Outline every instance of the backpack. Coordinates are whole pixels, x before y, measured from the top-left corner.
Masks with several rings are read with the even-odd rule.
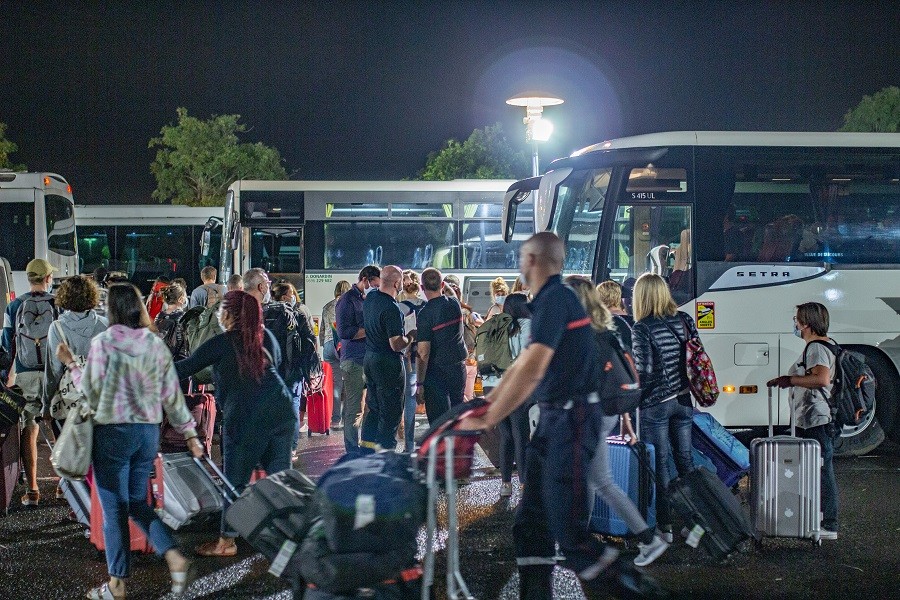
[[[710,407],[714,405],[720,392],[712,363],[699,337],[691,337],[686,320],[686,315],[679,311],[678,315],[681,321],[686,340],[684,344],[686,375],[691,393],[701,407]],[[667,323],[663,321],[665,325],[680,342],[681,339]]]
[[[155,322],[158,331],[157,335],[162,338],[164,342],[171,352],[174,360],[181,360],[189,356],[190,352],[182,319],[184,313],[178,311],[171,313],[160,313]]]
[[[218,320],[218,314],[219,304],[207,307],[194,307],[185,312],[181,319],[181,324],[183,328],[189,353],[193,353],[206,341],[224,332]],[[212,367],[208,366],[191,377],[196,384],[207,384],[212,383]]]
[[[207,293],[206,307],[210,307],[219,304],[223,298],[221,287],[216,284],[207,284],[203,286]]]
[[[633,359],[630,353],[622,348],[616,335],[612,330],[596,333],[596,338],[598,349],[598,359],[603,371],[597,390],[600,397],[601,407],[604,413],[608,415],[619,415],[631,412],[637,408],[641,399],[641,392],[638,373]]]
[[[501,374],[510,367],[513,361],[509,339],[509,333],[513,318],[507,313],[500,313],[484,323],[478,328],[475,338],[475,354],[477,361],[479,374]]]
[[[39,295],[29,295],[25,297],[16,314],[15,355],[18,362],[22,367],[32,370],[43,369],[47,358],[47,352],[46,341],[51,325],[58,315],[54,302],[54,295],[43,293]]]
[[[317,370],[321,370],[321,366],[316,349],[315,335],[304,317],[298,318],[297,314],[288,306],[283,303],[273,303],[266,306],[264,310],[264,319],[265,327],[273,333],[277,340],[282,353],[282,361],[277,370],[289,388],[299,382],[309,379]]]
[[[873,373],[862,354],[844,349],[837,344],[814,340],[808,344],[804,350],[801,364],[805,368],[807,351],[811,343],[818,343],[826,347],[835,357],[835,370],[832,391],[830,397],[820,390],[831,410],[832,420],[837,427],[839,432],[845,426],[854,426],[864,421],[874,406],[875,399],[876,381]]]

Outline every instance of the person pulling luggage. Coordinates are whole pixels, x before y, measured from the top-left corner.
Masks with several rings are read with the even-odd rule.
[[[669,597],[653,580],[638,573],[630,563],[619,558],[616,550],[605,545],[588,532],[589,507],[587,475],[601,435],[602,413],[595,389],[600,367],[596,357],[591,322],[574,292],[563,284],[561,274],[565,253],[564,243],[552,232],[541,232],[531,237],[520,249],[520,268],[522,279],[535,293],[532,309],[532,341],[489,396],[490,405],[484,417],[464,419],[460,427],[467,430],[484,430],[495,426],[534,393],[541,407],[540,419],[534,436],[528,446],[524,476],[525,488],[515,516],[513,536],[520,578],[520,598],[531,600],[552,598],[552,573],[557,561],[556,542],[563,557],[562,565],[574,571],[584,587],[625,597]]]
[[[766,386],[791,390],[794,423],[799,437],[817,440],[820,444],[823,463],[821,471],[821,494],[823,521],[819,539],[836,540],[838,527],[838,492],[833,463],[835,428],[827,399],[833,391],[833,373],[835,369],[835,354],[828,348],[835,342],[828,337],[829,315],[827,308],[820,303],[808,302],[797,306],[793,320],[794,334],[806,341],[806,348],[787,374],[768,381]]]
[[[204,343],[188,358],[175,364],[180,378],[185,378],[211,365],[218,402],[223,414],[222,450],[224,475],[240,493],[248,484],[253,470],[260,464],[268,476],[291,467],[291,437],[297,428],[297,416],[293,411],[291,394],[276,370],[282,357],[275,335],[263,327],[262,307],[255,297],[243,291],[227,292],[222,302],[220,320],[225,331]],[[234,556],[237,552],[235,540],[237,536],[222,516],[220,539],[200,545],[196,551],[202,556]]]

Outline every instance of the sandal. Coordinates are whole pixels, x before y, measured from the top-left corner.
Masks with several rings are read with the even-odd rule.
[[[196,568],[192,561],[187,561],[185,571],[171,571],[170,574],[172,582],[171,590],[173,594],[179,595],[184,594],[193,582],[196,576]]]
[[[88,591],[85,597],[91,600],[117,600],[121,598],[125,598],[125,595],[119,596],[115,596],[111,591],[108,584],[110,583],[106,582],[101,585]]]
[[[218,540],[202,544],[196,548],[196,553],[201,556],[208,557],[231,557],[237,555],[237,547],[235,542],[230,543],[232,544],[224,545]]]

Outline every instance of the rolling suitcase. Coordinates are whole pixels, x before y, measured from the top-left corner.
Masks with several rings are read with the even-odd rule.
[[[710,555],[720,561],[736,550],[742,542],[752,537],[751,524],[738,499],[715,474],[700,466],[686,475],[670,483],[668,491],[669,500],[672,507],[686,522],[690,533],[686,542],[693,547],[702,546]]]
[[[190,521],[217,514],[223,510],[225,504],[217,483],[212,478],[208,470],[194,460],[190,453],[173,453],[171,454],[159,454],[155,462],[153,475],[151,479],[151,488],[157,512],[164,523],[173,529],[178,529]]]
[[[78,523],[82,525],[86,528],[85,532],[89,537],[90,525],[91,497],[91,489],[85,480],[78,481],[61,478],[59,484],[64,496]]]
[[[196,429],[198,437],[203,444],[207,455],[211,453],[211,448],[217,411],[214,395],[207,393],[194,393],[185,395],[186,404],[196,424]],[[160,437],[160,450],[164,453],[188,452],[187,444],[182,433],[178,431],[169,423],[168,418],[164,416]]]
[[[333,409],[333,374],[331,365],[323,361],[321,379],[311,382],[306,400],[308,438],[314,433],[329,435],[330,431]]]
[[[710,414],[695,409],[693,414],[692,437],[692,444],[694,448],[711,461],[715,468],[710,470],[716,473],[726,486],[733,487],[750,469],[750,459],[749,450]],[[695,463],[698,461],[695,455]]]
[[[653,445],[643,442],[638,442],[632,447],[623,436],[607,437],[610,466],[615,483],[624,491],[635,505],[649,527],[656,526],[656,488],[651,469],[655,462],[655,450]],[[632,534],[626,523],[599,495],[595,495],[589,523],[589,531],[612,536],[628,536]]]
[[[20,473],[20,431],[18,423],[8,426],[4,425],[0,434],[0,502],[2,502],[0,514],[7,515],[14,494],[14,490]]]
[[[796,429],[792,418],[790,436],[773,436],[772,390],[771,386],[768,390],[769,414],[769,437],[756,439],[751,442],[752,469],[751,482],[751,507],[754,530],[759,537],[780,537],[809,539],[819,545],[822,518],[820,504],[822,459],[819,441],[795,437]]]
[[[90,531],[89,540],[99,551],[105,551],[105,543],[103,531],[104,517],[102,507],[97,494],[97,485],[91,486],[90,509]],[[129,517],[130,550],[149,554],[154,552],[149,540],[143,531]]]

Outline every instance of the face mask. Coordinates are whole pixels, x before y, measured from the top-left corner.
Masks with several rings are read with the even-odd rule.
[[[793,332],[795,336],[802,338],[802,332],[797,323],[794,323],[793,328]]]
[[[363,296],[366,297],[373,288],[366,286],[363,290]]]
[[[267,304],[271,302],[271,291],[267,291],[263,299],[263,304]]]
[[[506,296],[498,295],[494,297],[494,302],[498,305],[503,306],[506,298]]]
[[[296,304],[297,301],[296,298],[297,297],[291,296],[289,300],[287,302],[289,306],[293,308]]]

